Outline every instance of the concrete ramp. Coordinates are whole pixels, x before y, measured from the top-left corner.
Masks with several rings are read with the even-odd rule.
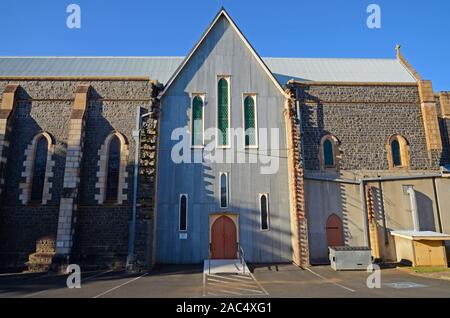
[[[233,274],[246,275],[250,275],[250,272],[246,264],[241,264],[241,261],[238,259],[216,259],[212,260],[204,260],[204,274]]]
[[[249,270],[245,263],[241,263],[240,259],[217,259],[213,260],[205,260],[204,263],[203,286],[203,296],[212,297],[243,297],[245,296],[254,297],[258,296],[263,297],[267,297],[268,293],[256,280]]]

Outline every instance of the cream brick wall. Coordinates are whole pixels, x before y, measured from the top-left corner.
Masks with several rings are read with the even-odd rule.
[[[67,152],[64,172],[63,187],[66,191],[61,198],[58,222],[56,249],[57,254],[69,254],[73,245],[73,237],[75,229],[77,205],[78,189],[80,178],[80,167],[83,153],[82,152],[84,135],[85,119],[85,112],[88,99],[88,95],[90,84],[80,84],[75,91],[75,97],[69,127],[67,146]]]
[[[439,96],[440,100],[441,109],[441,113],[443,118],[450,118],[450,93],[448,92],[441,92]]]
[[[2,193],[4,183],[5,185],[5,180],[4,176],[5,172],[4,170],[6,166],[7,161],[7,157],[6,153],[9,146],[9,142],[7,139],[7,135],[11,130],[10,119],[13,112],[15,106],[16,94],[19,84],[8,84],[5,88],[1,97],[0,104],[0,196]]]
[[[431,81],[421,80],[423,81],[419,81],[419,94],[421,103],[421,107],[422,113],[426,136],[426,139],[428,150],[442,150],[442,143],[440,129],[438,119],[435,99]]]

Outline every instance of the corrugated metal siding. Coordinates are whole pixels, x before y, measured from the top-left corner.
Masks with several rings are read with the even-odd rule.
[[[181,63],[184,57],[0,57],[0,76],[148,76],[152,79],[156,79],[160,82],[165,84]],[[280,83],[284,84],[290,79],[310,81],[375,82],[391,82],[408,83],[415,82],[414,77],[395,59],[342,59],[320,58],[262,58]]]
[[[244,249],[247,261],[256,263],[289,262],[292,257],[288,175],[285,132],[283,111],[284,98],[241,40],[225,20],[219,20],[218,24],[213,28],[177,78],[162,99],[163,112],[160,123],[160,139],[158,159],[157,245],[157,261],[161,263],[199,263],[208,257],[209,229],[209,217],[212,212],[230,212],[239,214],[239,242]],[[202,92],[206,94],[204,118],[205,129],[216,127],[217,113],[216,74],[230,74],[230,127],[237,128],[242,127],[242,103],[243,93],[253,92],[257,94],[256,100],[258,128],[277,128],[279,132],[279,145],[273,144],[275,137],[270,137],[270,143],[279,153],[268,150],[271,159],[276,158],[279,166],[273,174],[261,174],[261,168],[269,166],[259,161],[255,163],[244,163],[237,163],[237,154],[242,155],[243,150],[236,147],[224,150],[226,156],[233,156],[235,163],[226,163],[212,162],[175,164],[170,153],[178,141],[170,139],[175,128],[189,126],[191,113],[191,99],[188,92]],[[180,239],[178,229],[178,201],[180,193],[188,193],[188,239]],[[258,198],[258,193],[269,193],[270,231],[261,231]],[[229,172],[229,208],[220,208],[219,172]],[[247,152],[264,154],[263,135],[260,131],[260,149],[252,149]],[[202,154],[202,150],[189,151],[192,156]]]

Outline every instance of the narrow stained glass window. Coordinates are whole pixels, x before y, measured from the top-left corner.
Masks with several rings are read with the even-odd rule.
[[[203,145],[203,101],[201,97],[199,96],[195,96],[193,100],[192,119],[192,145],[196,146]]]
[[[269,220],[268,203],[268,199],[266,194],[262,194],[260,197],[260,203],[261,223],[261,229],[264,230],[268,230],[269,228]]]
[[[256,144],[256,125],[255,121],[256,113],[254,98],[251,96],[247,96],[244,101],[244,116],[245,142],[245,146],[255,146]]]
[[[228,146],[228,139],[229,117],[229,111],[228,88],[228,82],[225,78],[221,78],[218,82],[218,128],[221,134],[219,137],[218,144],[221,146]]]
[[[116,202],[118,198],[119,170],[120,172],[120,142],[117,137],[113,137],[109,144],[108,159],[107,173],[106,182],[106,201]]]
[[[36,144],[34,163],[32,181],[31,194],[31,198],[30,198],[32,202],[38,202],[42,201],[46,170],[47,159],[48,149],[48,142],[46,138],[42,136],[39,139]]]
[[[225,173],[221,173],[220,176],[220,207],[223,208],[229,207],[228,206],[228,185],[227,174]]]
[[[180,196],[179,209],[179,230],[182,231],[186,231],[187,229],[187,195],[183,194]]]
[[[334,166],[334,161],[333,146],[332,142],[328,139],[326,139],[323,143],[324,164],[326,167],[330,167]]]
[[[395,139],[391,142],[391,146],[393,163],[394,166],[402,166],[402,161],[400,147],[399,141],[396,139]]]

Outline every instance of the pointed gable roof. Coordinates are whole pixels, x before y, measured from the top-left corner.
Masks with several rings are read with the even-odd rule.
[[[270,79],[283,96],[287,96],[280,84],[276,79],[270,70],[259,55],[257,53],[226,11],[223,7],[222,7],[200,39],[189,53],[170,78],[165,86],[163,91],[159,94],[158,98],[161,98],[170,87],[181,72],[207,36],[222,16],[226,19],[252,54],[258,63],[259,63]]]

